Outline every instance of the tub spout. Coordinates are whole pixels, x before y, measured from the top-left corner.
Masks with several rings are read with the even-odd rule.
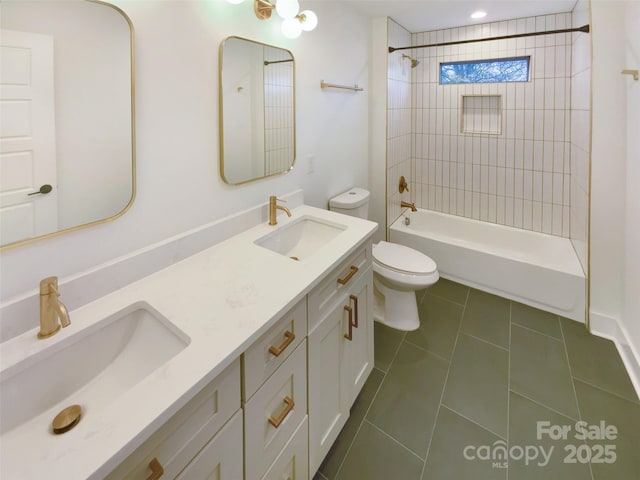
[[[416,212],[417,210],[417,209],[414,202],[410,203],[409,202],[401,201],[401,207],[403,207],[410,208],[412,212]]]

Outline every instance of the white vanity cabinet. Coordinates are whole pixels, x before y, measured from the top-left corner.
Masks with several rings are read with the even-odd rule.
[[[287,478],[277,476],[290,468],[291,459],[297,458],[300,463],[300,441],[294,442],[293,438],[306,437],[307,401],[307,302],[305,297],[263,335],[243,354],[244,412],[245,480],[260,480],[264,478]],[[307,472],[305,468],[305,477],[289,475],[292,480],[306,479]],[[305,446],[304,455],[309,455]]]
[[[324,275],[306,295],[257,339],[222,373],[185,405],[109,475],[107,479],[147,479],[292,480],[308,480],[312,478],[347,420],[352,405],[373,367],[373,276],[371,262],[371,241],[362,242],[340,265]]]
[[[107,476],[108,480],[135,480],[188,478],[213,478],[223,480],[237,480],[242,477],[243,466],[242,447],[242,413],[240,409],[240,362],[238,358],[172,417],[113,471]]]
[[[369,244],[357,252],[325,278],[309,295],[308,377],[309,393],[309,468],[310,476],[315,473],[347,420],[350,408],[373,367],[373,280],[371,264],[371,249]]]

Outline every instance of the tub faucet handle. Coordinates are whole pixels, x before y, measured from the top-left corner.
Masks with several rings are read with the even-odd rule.
[[[404,176],[401,176],[399,182],[399,193],[403,193],[405,191],[409,192],[408,184],[407,183]]]

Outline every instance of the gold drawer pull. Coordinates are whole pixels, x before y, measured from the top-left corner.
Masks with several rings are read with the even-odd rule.
[[[287,330],[284,334],[286,338],[284,342],[278,347],[272,346],[268,349],[270,353],[277,357],[281,355],[284,350],[292,343],[295,338],[295,334],[292,332]]]
[[[152,471],[151,475],[146,479],[148,480],[156,480],[160,478],[164,473],[164,470],[157,458],[153,458],[149,463],[149,467]]]
[[[358,267],[352,265],[350,268],[352,270],[343,278],[338,278],[337,281],[339,284],[344,285],[349,282],[349,281],[358,271]]]
[[[344,338],[345,338],[350,341],[352,341],[353,327],[353,311],[351,307],[349,306],[344,306],[344,310],[347,311],[349,319],[348,326],[348,334],[344,334]]]
[[[348,297],[354,302],[355,318],[354,324],[353,326],[358,329],[358,297],[352,294]]]
[[[294,406],[294,400],[290,397],[286,396],[284,399],[286,406],[277,418],[270,416],[268,420],[270,424],[277,428],[278,428],[283,421],[286,417],[292,410]]]

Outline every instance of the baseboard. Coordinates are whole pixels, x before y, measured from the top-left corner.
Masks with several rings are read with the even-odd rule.
[[[623,325],[617,319],[591,311],[590,316],[591,333],[612,340],[615,344],[626,368],[632,383],[639,397],[640,397],[640,354],[629,340],[629,337]]]

